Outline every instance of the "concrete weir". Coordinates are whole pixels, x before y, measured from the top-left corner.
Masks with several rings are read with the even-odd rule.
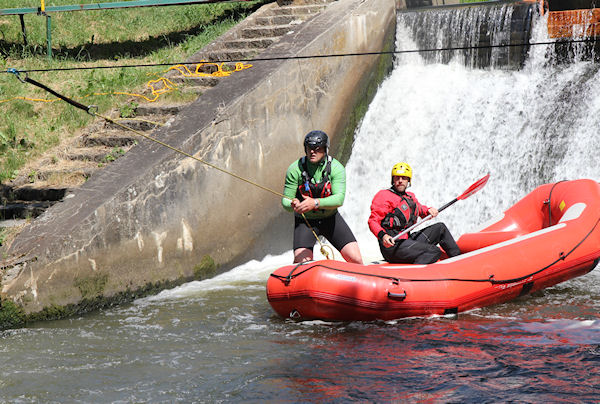
[[[91,309],[194,279],[202,279],[229,268],[258,246],[277,242],[283,235],[271,232],[272,227],[286,227],[285,244],[291,241],[291,216],[282,214],[279,197],[153,142],[142,139],[127,154],[94,176],[40,216],[16,238],[5,255],[1,293],[3,309],[10,307],[27,319],[55,318]],[[326,9],[295,30],[289,32],[258,57],[270,60],[259,62],[206,92],[152,135],[165,143],[278,192],[282,191],[284,174],[288,165],[301,154],[303,136],[309,130],[322,128],[332,136],[334,144],[343,143],[344,136],[352,133],[364,109],[391,63],[390,55],[289,59],[284,57],[375,52],[393,49],[395,26],[395,5],[393,0],[341,0],[329,4]]]

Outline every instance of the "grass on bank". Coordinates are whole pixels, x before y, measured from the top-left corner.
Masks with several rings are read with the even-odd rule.
[[[55,98],[34,86],[22,83],[12,74],[5,72],[11,67],[19,70],[162,63],[178,63],[220,36],[267,0],[248,2],[222,3],[178,6],[52,13],[52,37],[54,58],[50,61],[46,55],[46,20],[40,15],[25,15],[27,46],[24,43],[18,16],[0,16],[0,129],[0,182],[13,178],[23,166],[91,122],[91,116]],[[93,97],[94,93],[130,92],[138,93],[145,88],[148,81],[163,76],[168,66],[147,68],[129,68],[30,73],[29,77],[86,105],[98,105],[100,114],[115,108],[127,108],[128,96],[105,95]],[[46,6],[93,3],[97,0],[46,0]],[[160,97],[165,102],[195,97],[175,91]],[[26,0],[19,3],[19,7],[38,7],[40,0]],[[0,8],[15,8],[14,0],[0,0]]]

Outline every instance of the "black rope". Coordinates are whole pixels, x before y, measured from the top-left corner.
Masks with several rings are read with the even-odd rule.
[[[29,83],[38,87],[52,94],[58,98],[77,108],[82,110],[93,115],[92,110],[96,107],[92,106],[87,106],[59,93],[56,91],[41,83],[28,77],[26,74],[24,79],[20,76],[20,72],[14,69],[9,69],[9,73],[15,74],[18,79],[24,83]]]
[[[340,272],[348,273],[352,274],[369,276],[392,280],[395,284],[401,281],[400,278],[385,275],[371,274],[353,271],[332,267],[315,262],[314,264],[308,266],[302,271],[295,274],[294,273],[298,267],[306,265],[307,264],[301,263],[294,267],[287,276],[283,276],[272,273],[270,276],[281,280],[288,285],[291,281],[293,279],[316,267],[321,267],[334,270]]]
[[[82,110],[89,113],[91,107],[82,104],[51,89],[43,84],[36,81],[28,77],[27,76],[24,80],[29,83],[39,87],[48,92],[68,103],[73,106]]]
[[[178,62],[164,63],[142,64],[133,64],[109,66],[74,67],[43,69],[35,69],[19,70],[23,73],[42,72],[53,72],[81,70],[91,70],[129,68],[171,66],[180,64],[183,65],[195,65],[201,63],[224,63],[247,62],[277,61],[286,60],[296,60],[361,56],[392,55],[409,53],[436,52],[486,49],[544,45],[578,43],[590,43],[599,41],[595,38],[586,38],[588,39],[560,41],[549,41],[530,43],[506,44],[471,46],[405,50],[393,51],[363,52],[319,55],[267,57],[263,58],[252,58],[232,60],[214,60],[199,62]],[[11,68],[4,71],[0,71],[0,73],[12,73]]]
[[[576,244],[566,255],[564,252],[561,252],[556,260],[550,264],[534,272],[524,276],[517,278],[510,279],[501,281],[492,281],[493,284],[504,283],[511,283],[520,281],[526,279],[543,271],[549,268],[557,263],[566,259],[570,255],[589,237],[600,222],[600,217],[596,222],[592,228],[581,241]]]
[[[304,264],[299,264],[293,268],[287,276],[272,274],[270,276],[281,280],[287,285],[295,278],[316,267],[321,267],[333,270],[339,272],[392,280],[394,283],[405,282],[441,282],[445,281],[466,282],[474,282],[478,283],[485,282],[489,282],[494,285],[512,283],[521,281],[544,271],[548,269],[557,263],[563,261],[577,249],[593,232],[600,222],[600,217],[591,229],[566,255],[563,251],[556,260],[540,269],[526,275],[516,278],[500,280],[495,280],[493,274],[485,279],[448,278],[426,279],[413,279],[397,277],[346,270],[325,265],[320,264],[316,262],[302,271],[294,274],[295,270]]]
[[[559,183],[566,181],[567,180],[563,180],[559,181],[554,184],[553,185],[549,193],[549,195],[548,200],[543,203],[548,205],[548,215],[549,213],[548,227],[552,226],[551,211],[551,196],[554,189]]]

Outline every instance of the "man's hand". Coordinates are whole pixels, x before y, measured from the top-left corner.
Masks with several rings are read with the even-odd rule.
[[[382,241],[385,247],[387,248],[391,247],[395,245],[395,243],[393,239],[390,235],[386,234],[384,234],[382,238]]]
[[[433,207],[432,207],[430,208],[429,208],[428,212],[432,217],[436,217],[438,214],[439,213],[437,209]]]
[[[317,203],[315,199],[309,197],[305,197],[305,198],[301,203],[298,199],[294,198],[292,201],[291,205],[295,212],[299,214],[302,214],[313,210],[317,207]]]

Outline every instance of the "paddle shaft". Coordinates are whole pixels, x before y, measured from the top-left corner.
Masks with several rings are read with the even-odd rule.
[[[392,238],[393,241],[395,241],[399,238],[408,233],[421,224],[433,218],[431,214],[427,216],[422,220],[415,223],[411,226]],[[457,202],[460,199],[456,198],[455,199],[447,203],[437,210],[440,212]]]
[[[442,211],[455,203],[459,200],[465,199],[477,192],[484,187],[488,180],[490,176],[489,172],[488,174],[478,180],[474,183],[466,190],[460,195],[451,201],[447,203],[438,209],[438,213]],[[414,224],[400,233],[394,237],[392,237],[392,240],[395,241],[400,237],[406,234],[419,225],[433,217],[432,215],[428,215],[422,220]]]

